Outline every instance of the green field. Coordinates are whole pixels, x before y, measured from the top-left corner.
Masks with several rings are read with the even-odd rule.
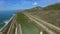
[[[39,34],[39,28],[38,28],[33,24],[31,23],[35,23],[27,18],[29,17],[27,17],[23,14],[21,13],[17,13],[17,22],[21,24],[22,30],[22,34]]]

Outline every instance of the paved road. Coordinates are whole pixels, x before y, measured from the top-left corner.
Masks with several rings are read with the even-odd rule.
[[[16,34],[17,34],[17,28],[16,26],[15,33]]]
[[[5,34],[7,34],[7,32],[10,28],[12,25],[12,22],[15,15],[13,15],[10,19],[7,24],[3,25],[5,26],[1,28],[0,31],[1,32]],[[10,27],[10,25],[11,25],[11,26]],[[12,28],[13,28],[14,27],[12,27]]]
[[[7,32],[7,34],[15,34],[16,22],[17,24],[15,17],[15,15],[13,19],[10,23],[11,23],[11,24]]]
[[[20,23],[17,23],[16,19],[17,17],[17,15],[15,15],[15,21],[16,23],[15,34],[22,34],[22,31]]]
[[[21,26],[22,25],[18,24],[18,34],[22,34],[22,31]]]
[[[33,20],[36,24],[40,25],[40,27],[42,27],[46,32],[48,32],[48,34],[57,34],[54,30],[56,30],[57,28],[58,32],[60,31],[59,28],[53,25],[49,24],[25,12],[22,13],[25,14],[29,19]],[[54,30],[51,30],[49,27],[51,27],[52,29],[54,29]],[[48,27],[47,27],[48,26]]]
[[[0,30],[0,34],[22,34],[21,25],[17,23],[16,18],[18,16],[14,15],[13,16],[9,21],[8,24],[7,24],[1,29]]]
[[[22,31],[20,23],[19,25],[18,23],[15,29],[15,34],[22,34]]]

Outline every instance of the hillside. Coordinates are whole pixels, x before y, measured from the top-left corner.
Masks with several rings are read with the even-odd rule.
[[[30,9],[23,10],[31,13],[33,13],[37,11],[41,11],[42,9],[42,7],[38,6]]]
[[[55,3],[57,4],[50,5],[42,9],[47,10],[60,10],[60,3]]]
[[[26,11],[29,13],[37,17],[38,18],[39,18],[47,22],[55,25],[56,26],[60,27],[60,3],[57,4],[53,4],[55,5],[48,6],[41,10],[40,8],[39,10],[40,6],[39,8],[35,9],[36,7],[32,9]],[[46,12],[46,10],[47,10],[47,11]]]
[[[39,16],[37,17],[47,22],[55,25],[59,27],[60,27],[60,10],[54,10],[50,11],[40,11],[42,12],[31,14],[34,15]]]

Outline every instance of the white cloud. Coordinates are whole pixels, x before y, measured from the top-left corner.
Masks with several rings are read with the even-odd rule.
[[[32,5],[37,6],[39,4],[37,2],[33,2]]]
[[[33,2],[27,1],[23,1],[22,5],[29,4]]]

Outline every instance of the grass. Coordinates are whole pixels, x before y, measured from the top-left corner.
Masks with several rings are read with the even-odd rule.
[[[46,7],[42,8],[45,10],[60,10],[60,3],[58,4],[59,3],[51,5],[50,5]]]
[[[45,21],[54,25],[58,27],[60,27],[60,15],[59,17],[60,13],[60,10],[51,10],[47,11],[43,11],[37,12],[37,11],[34,13],[30,13],[35,16],[36,16],[36,17],[41,19]]]
[[[29,18],[24,15],[25,14],[20,13],[17,13],[17,22],[21,24],[23,34],[39,34],[39,30],[35,25],[31,24],[35,22],[32,22],[32,21],[28,19]]]
[[[51,28],[47,26],[48,28],[52,30],[58,34],[60,34],[58,30],[54,29],[55,28],[51,29]],[[34,15],[36,18],[41,19],[40,16],[36,15]],[[44,30],[44,32],[45,32],[45,31]]]

